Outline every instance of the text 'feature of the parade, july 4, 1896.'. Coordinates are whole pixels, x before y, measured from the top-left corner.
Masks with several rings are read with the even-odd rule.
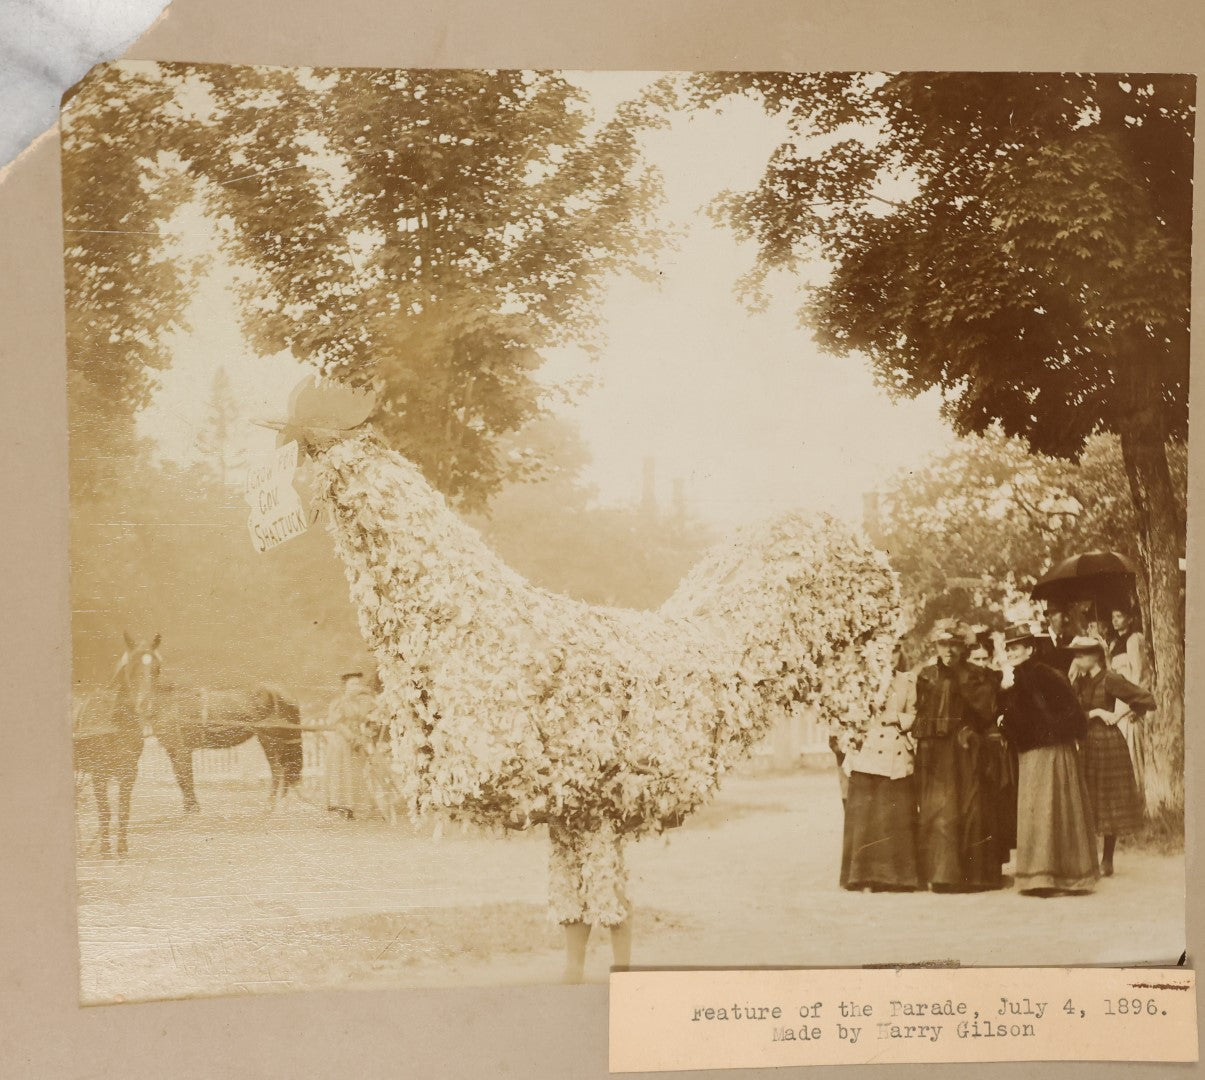
[[[852,970],[783,970],[641,971],[613,974],[611,985],[610,1069],[617,1072],[821,1064],[1078,1060],[1196,1061],[1197,1057],[1195,977],[1187,968],[978,969],[929,967]]]

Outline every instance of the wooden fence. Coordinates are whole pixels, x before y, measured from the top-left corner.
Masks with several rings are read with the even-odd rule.
[[[232,748],[199,750],[193,754],[194,779],[198,782],[234,780],[247,781],[261,780],[266,784],[271,774],[259,740],[253,739]],[[175,780],[168,757],[156,738],[152,737],[145,741],[143,754],[139,764],[139,781],[153,785],[175,785]],[[303,777],[316,777],[322,775],[324,744],[322,733],[304,732],[302,736],[303,756]]]
[[[752,765],[756,768],[788,769],[804,764],[830,764],[833,760],[828,743],[829,731],[814,710],[796,705],[782,712],[771,725],[766,737],[756,744],[752,751]]]
[[[752,764],[758,768],[789,768],[805,762],[825,762],[829,761],[828,732],[812,710],[795,708],[786,712],[775,721],[766,737],[753,749]],[[194,778],[198,781],[268,781],[269,775],[268,764],[258,740],[253,738],[238,746],[225,749],[199,750],[193,754]],[[167,755],[154,737],[146,741],[139,768],[140,780],[148,784],[174,785],[175,781]],[[321,777],[323,767],[324,739],[320,732],[304,732],[302,736],[303,752],[303,777]]]

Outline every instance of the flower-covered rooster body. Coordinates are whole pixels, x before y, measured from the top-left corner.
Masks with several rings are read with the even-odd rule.
[[[547,822],[554,839],[552,905],[563,922],[582,916],[583,896],[604,896],[596,921],[612,925],[623,917],[615,881],[622,840],[679,823],[705,800],[724,775],[792,701],[810,701],[848,747],[886,695],[898,610],[898,586],[884,556],[856,532],[829,517],[789,514],[742,532],[704,557],[659,611],[643,612],[591,606],[533,586],[500,561],[477,532],[455,515],[412,463],[387,447],[370,426],[313,436],[295,416],[290,425],[315,454],[317,495],[330,509],[332,528],[365,638],[377,657],[402,790],[414,815],[436,810],[486,826],[521,828]]]

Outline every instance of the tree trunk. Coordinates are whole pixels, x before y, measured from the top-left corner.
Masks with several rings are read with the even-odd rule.
[[[1120,432],[1123,458],[1139,528],[1138,543],[1142,561],[1139,593],[1146,601],[1146,631],[1152,648],[1157,711],[1146,719],[1149,756],[1145,780],[1147,814],[1153,818],[1182,815],[1184,806],[1184,650],[1185,612],[1179,560],[1185,551],[1186,523],[1176,498],[1166,455],[1166,434],[1154,410],[1146,410],[1131,418]]]

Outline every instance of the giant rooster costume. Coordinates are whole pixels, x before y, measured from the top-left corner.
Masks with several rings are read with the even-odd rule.
[[[898,585],[885,557],[856,532],[831,517],[789,514],[743,531],[705,556],[657,612],[593,607],[533,586],[501,562],[476,531],[455,515],[414,464],[387,446],[368,422],[371,399],[339,385],[310,383],[295,391],[281,438],[296,438],[314,456],[317,498],[326,506],[364,636],[377,658],[394,744],[399,784],[412,814],[440,813],[490,827],[521,829],[546,823],[551,840],[550,907],[558,922],[617,926],[628,917],[622,854],[624,841],[677,824],[705,801],[725,774],[791,702],[809,701],[849,749],[885,698],[898,619]]]

